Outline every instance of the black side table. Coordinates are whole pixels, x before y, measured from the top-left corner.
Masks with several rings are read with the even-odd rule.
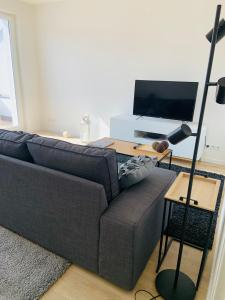
[[[213,219],[215,214],[215,209],[221,181],[214,179],[197,175],[195,175],[194,180],[191,205],[194,208],[206,211],[210,214],[210,220],[208,225],[206,241],[204,247],[195,247],[203,252],[198,275],[196,286],[196,290],[198,289],[204,268],[206,262],[208,251]],[[161,236],[157,267],[156,272],[158,272],[166,256],[171,245],[174,240],[179,241],[179,239],[174,239],[172,236],[169,242],[169,236],[168,229],[170,225],[171,216],[173,203],[181,205],[185,205],[186,198],[189,179],[189,174],[187,173],[181,172],[176,179],[165,196],[164,208],[163,215]],[[164,234],[165,236],[165,242],[164,239]],[[194,245],[188,244],[190,246]],[[198,225],[201,227],[201,224]]]

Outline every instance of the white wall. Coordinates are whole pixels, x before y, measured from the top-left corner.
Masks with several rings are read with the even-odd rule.
[[[57,131],[69,130],[73,134],[79,135],[79,121],[82,114],[86,112],[91,113],[92,125],[92,136],[107,135],[109,131],[109,116],[132,112],[134,85],[135,79],[176,80],[199,81],[200,85],[197,109],[195,119],[198,114],[203,84],[206,72],[210,45],[204,36],[212,26],[214,22],[217,0],[211,0],[120,0],[65,0],[60,2],[37,5],[37,19],[38,43],[40,58],[41,95],[42,103],[42,128]],[[225,120],[225,108],[214,103],[214,88],[212,88],[208,99],[205,121],[209,128],[208,139],[208,144],[220,146],[220,152],[206,150],[205,159],[225,162],[225,140],[224,136]],[[215,60],[212,79],[214,81],[221,77],[225,76],[225,40],[218,44]],[[225,16],[225,6],[222,14]],[[225,4],[224,0],[219,2]]]
[[[18,73],[20,81],[19,83],[20,87],[18,91],[18,96],[22,102],[23,120],[22,129],[29,131],[34,131],[40,128],[39,107],[40,107],[39,100],[39,86],[38,75],[36,38],[35,23],[35,8],[32,6],[21,2],[17,0],[0,0],[0,13],[7,13],[14,16],[15,21],[16,25],[16,37],[18,65]],[[20,89],[21,95],[19,92]]]
[[[220,220],[217,229],[216,244],[215,249],[215,253],[213,261],[213,265],[211,273],[209,285],[208,290],[207,299],[205,300],[224,300],[225,296],[225,288],[224,284],[225,272],[225,203],[223,198],[219,219],[220,217]]]

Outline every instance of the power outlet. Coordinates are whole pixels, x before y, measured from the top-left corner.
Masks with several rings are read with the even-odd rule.
[[[220,151],[220,146],[216,145],[207,145],[207,148],[212,151]]]

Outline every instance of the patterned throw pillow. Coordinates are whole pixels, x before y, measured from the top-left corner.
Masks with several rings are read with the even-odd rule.
[[[157,162],[157,157],[138,156],[137,157],[133,157],[125,163],[121,164],[119,164],[118,169],[119,182],[120,184],[121,189],[126,189],[139,182],[150,175],[153,169],[154,169]]]

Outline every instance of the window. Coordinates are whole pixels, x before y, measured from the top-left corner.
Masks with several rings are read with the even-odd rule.
[[[17,103],[14,78],[13,61],[11,42],[10,19],[0,14],[0,128],[14,127],[18,127],[18,116]]]

